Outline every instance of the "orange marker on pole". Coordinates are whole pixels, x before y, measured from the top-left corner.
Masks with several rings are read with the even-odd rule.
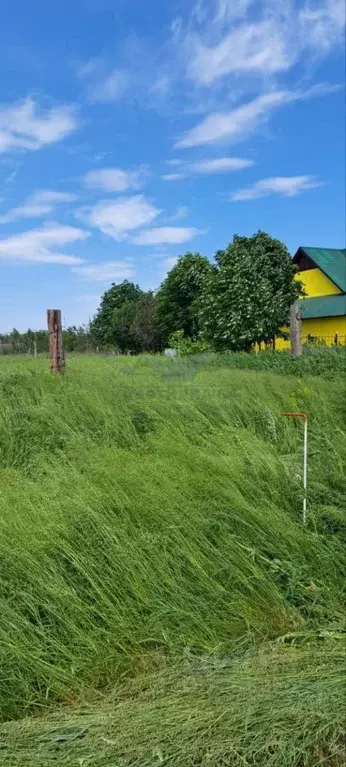
[[[306,525],[307,505],[307,468],[308,446],[308,417],[307,413],[291,412],[284,412],[282,415],[286,417],[300,418],[304,419],[304,447],[303,470],[303,487],[304,491],[303,504],[303,524]]]

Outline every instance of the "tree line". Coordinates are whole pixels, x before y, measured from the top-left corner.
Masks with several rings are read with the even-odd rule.
[[[138,286],[126,281],[119,285],[114,284],[103,295],[99,309],[90,326],[91,335],[99,346],[137,353],[145,351],[157,352],[168,346],[172,346],[184,352],[202,350],[208,348],[215,350],[249,350],[256,344],[272,342],[281,332],[281,328],[288,323],[290,306],[298,297],[302,288],[301,283],[293,278],[296,270],[285,244],[260,231],[251,237],[235,236],[226,249],[217,251],[214,264],[199,253],[189,252],[179,258],[156,293],[142,291]]]
[[[42,330],[34,331],[31,328],[21,334],[15,327],[10,333],[0,334],[0,354],[10,354],[14,353],[33,354],[39,354],[48,353],[49,347],[49,341],[48,330]],[[64,348],[69,352],[87,352],[95,349],[95,342],[91,335],[89,326],[82,325],[78,327],[72,326],[63,330],[63,334]]]
[[[214,263],[199,253],[189,252],[179,257],[176,264],[167,275],[157,292],[141,290],[139,286],[127,281],[113,285],[103,294],[99,308],[89,326],[71,327],[63,331],[64,344],[67,351],[83,352],[95,350],[115,350],[121,353],[159,352],[171,345],[183,354],[209,348],[217,351],[230,350],[249,350],[256,344],[269,343],[281,333],[281,328],[287,324],[291,305],[301,293],[301,283],[293,278],[296,270],[285,244],[260,231],[250,237],[234,236],[233,240],[225,249],[216,251]],[[20,333],[14,329],[10,335],[0,337],[1,346],[11,344],[15,350],[34,351],[34,343],[38,353],[48,351],[48,333],[44,331]]]

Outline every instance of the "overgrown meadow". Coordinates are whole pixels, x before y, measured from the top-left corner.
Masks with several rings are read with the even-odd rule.
[[[297,361],[284,353],[210,355],[181,359],[159,357],[69,357],[65,377],[50,377],[47,360],[0,358],[0,713],[0,766],[17,767],[72,765],[78,767],[314,767],[321,764],[338,767],[344,764],[344,541],[345,353],[339,349],[315,349]],[[308,525],[302,526],[302,425],[281,417],[284,410],[302,410],[309,415]]]

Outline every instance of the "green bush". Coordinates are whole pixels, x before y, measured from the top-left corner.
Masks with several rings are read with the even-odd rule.
[[[169,339],[169,346],[175,350],[178,356],[183,357],[205,352],[210,349],[209,343],[201,339],[197,340],[194,340],[184,335],[184,331],[178,330],[171,335]]]

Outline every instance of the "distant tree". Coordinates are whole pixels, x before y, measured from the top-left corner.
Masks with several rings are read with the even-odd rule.
[[[125,324],[129,321],[125,315],[130,311],[129,306],[138,299],[142,292],[138,286],[126,280],[122,283],[118,285],[114,284],[103,294],[100,306],[96,315],[90,325],[90,331],[95,343],[103,347],[112,346],[118,346],[119,335],[121,338],[123,330],[116,331],[116,323]],[[119,314],[119,310],[124,307],[123,318]],[[118,312],[117,316],[114,312]]]
[[[176,331],[182,330],[185,336],[194,339],[198,337],[199,329],[198,303],[206,280],[213,276],[213,267],[207,258],[197,253],[189,252],[179,258],[177,263],[168,274],[156,295],[158,316],[164,341],[166,344],[170,335]]]
[[[84,325],[80,325],[79,327],[71,326],[63,330],[63,339],[65,351],[72,352],[78,352],[82,353],[91,349],[93,345],[91,335],[88,327]]]
[[[158,352],[162,347],[160,329],[158,323],[156,303],[155,298],[152,292],[141,292],[136,299],[127,301],[118,309],[114,310],[113,318],[114,326],[114,337],[116,345],[122,352],[129,351],[133,353],[150,352]]]
[[[138,353],[145,351],[158,351],[162,348],[161,333],[158,320],[156,300],[153,293],[141,291],[138,286],[126,281],[119,285],[114,285],[103,295],[99,310],[90,327],[91,336],[101,346],[107,347],[112,346],[117,348],[123,353],[127,351]]]
[[[290,306],[300,294],[301,284],[293,279],[296,270],[285,244],[260,231],[251,237],[234,236],[232,243],[223,251],[218,251],[216,255],[217,268],[208,276],[200,303],[199,319],[203,337],[217,349],[249,350],[255,343],[271,341],[279,334],[280,328],[288,322]]]
[[[120,306],[113,311],[113,325],[112,336],[114,340],[114,344],[122,353],[129,352],[137,353],[140,351],[139,346],[135,341],[133,334],[133,325],[135,318],[136,310],[136,306],[139,296],[137,298],[123,302]]]
[[[159,324],[156,298],[153,293],[149,291],[141,294],[136,303],[134,318],[132,323],[131,330],[134,342],[141,351],[157,352],[162,349],[163,342],[161,330]]]

